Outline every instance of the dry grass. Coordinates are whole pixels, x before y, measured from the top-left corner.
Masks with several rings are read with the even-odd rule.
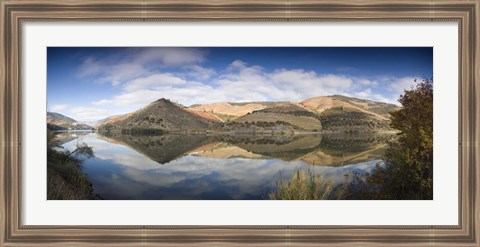
[[[64,160],[63,157],[59,159],[49,159],[47,166],[47,200],[78,200],[97,199],[92,193],[92,185],[88,180],[86,176],[81,169],[80,161],[74,160],[68,157],[67,156]],[[59,158],[58,154],[55,158]]]
[[[47,152],[47,200],[78,200],[99,199],[99,197],[93,194],[93,190],[92,185],[82,170],[82,158],[89,158],[94,156],[93,151],[90,147],[83,143],[77,144],[77,149],[72,152],[68,152],[58,151],[53,148],[52,141],[54,136],[50,131],[49,134]]]
[[[269,194],[269,199],[274,200],[325,200],[329,199],[334,187],[334,182],[330,179],[325,179],[322,174],[315,174],[309,167],[308,169],[296,171],[290,180],[291,181],[285,182],[282,180],[276,181],[276,189]]]

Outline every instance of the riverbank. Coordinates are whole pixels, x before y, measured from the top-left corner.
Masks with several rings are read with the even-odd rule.
[[[393,130],[389,130],[381,129],[376,131],[368,130],[364,131],[354,130],[331,130],[309,131],[285,130],[227,130],[229,131],[221,130],[164,130],[156,132],[152,131],[137,132],[123,131],[100,131],[96,130],[95,132],[103,135],[106,134],[133,134],[137,135],[142,134],[148,135],[152,134],[163,135],[212,135],[220,136],[225,135],[257,135],[274,136],[305,135],[333,134],[396,134],[400,132]]]
[[[74,156],[72,152],[67,152],[56,148],[52,141],[54,138],[55,134],[51,132],[48,132],[47,159],[47,200],[85,200],[100,199],[98,195],[94,195],[92,184],[82,170],[82,160]]]

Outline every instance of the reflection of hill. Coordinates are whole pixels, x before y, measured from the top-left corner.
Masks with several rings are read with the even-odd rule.
[[[323,136],[321,146],[322,151],[329,155],[334,156],[341,156],[355,154],[365,152],[373,149],[379,144],[385,144],[395,136],[391,135],[378,135],[356,134],[344,134],[342,135],[327,135]]]
[[[223,159],[235,158],[262,159],[274,158],[289,161],[302,161],[313,165],[332,166],[337,166],[356,163],[378,159],[381,159],[384,152],[387,147],[387,141],[393,137],[389,135],[346,135],[333,134],[329,135],[271,136],[236,136],[232,135],[218,136],[192,135],[112,135],[104,137],[110,141],[126,145],[159,163],[164,164],[185,155],[202,156]]]
[[[102,136],[110,141],[128,146],[136,151],[161,164],[167,163],[184,155],[194,149],[207,143],[208,138],[207,136],[177,135],[104,135]]]
[[[293,160],[302,156],[317,149],[315,148],[320,145],[321,137],[312,135],[307,135],[305,136],[278,136],[277,138],[269,136],[259,137],[250,137],[253,139],[239,139],[227,140],[227,142],[231,143],[251,152],[265,156],[277,158],[284,160]]]
[[[370,146],[370,148],[364,151],[356,152],[346,152],[340,155],[332,155],[325,152],[321,149],[317,151],[309,153],[297,159],[310,164],[316,165],[329,166],[339,166],[357,163],[369,161],[374,160],[381,159],[387,147],[387,143],[377,143],[377,144]]]
[[[64,132],[55,132],[55,136],[53,140],[54,143],[58,145],[62,145],[75,139],[80,139],[84,136],[93,132],[89,131],[66,131]]]
[[[326,166],[336,166],[362,162],[378,159],[381,159],[384,152],[387,147],[387,141],[393,138],[393,135],[339,134],[332,134],[328,135],[279,136],[229,136],[215,137],[220,142],[211,145],[200,147],[196,150],[195,155],[222,158],[242,157],[247,158],[275,158],[290,161],[295,161],[300,160],[310,164]]]
[[[329,135],[314,135],[296,136],[285,142],[277,145],[266,142],[263,143],[258,141],[254,144],[250,143],[240,144],[235,144],[251,152],[288,161],[301,160],[310,164],[329,166],[336,166],[344,164],[348,164],[362,162],[377,159],[381,159],[384,152],[387,147],[387,141],[394,137],[390,135],[370,135],[360,134],[356,135],[342,134],[333,134]]]
[[[215,158],[229,159],[230,158],[244,158],[255,159],[266,158],[264,156],[250,152],[237,146],[221,142],[217,142],[213,143],[210,143],[202,146],[190,152],[191,155],[208,157]]]

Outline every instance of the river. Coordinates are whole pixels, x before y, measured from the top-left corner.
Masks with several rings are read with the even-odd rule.
[[[75,149],[77,143],[83,142],[92,147],[95,157],[84,161],[82,169],[93,186],[94,192],[106,200],[259,200],[268,199],[268,195],[274,188],[277,180],[289,180],[294,172],[304,169],[310,169],[337,184],[344,182],[345,174],[353,172],[363,173],[370,172],[381,159],[387,147],[387,141],[393,139],[392,135],[364,134],[330,134],[279,136],[218,136],[196,135],[102,135],[92,132],[63,132],[56,135],[63,147],[71,151]]]

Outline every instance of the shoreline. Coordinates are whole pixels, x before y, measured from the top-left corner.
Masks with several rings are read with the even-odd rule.
[[[148,132],[142,133],[124,133],[126,132],[121,130],[111,131],[100,131],[96,129],[90,132],[101,134],[99,135],[106,135],[110,134],[117,135],[199,135],[222,136],[222,135],[229,136],[239,136],[252,135],[275,136],[288,136],[311,135],[334,134],[354,135],[361,134],[381,134],[391,135],[401,133],[398,131],[393,130],[363,131],[353,130],[335,131],[331,130],[323,131],[295,131],[291,130],[287,131],[265,131],[245,130],[225,131],[203,130],[191,130],[163,131],[163,133],[152,133]],[[70,132],[80,132],[78,131],[67,131]]]

